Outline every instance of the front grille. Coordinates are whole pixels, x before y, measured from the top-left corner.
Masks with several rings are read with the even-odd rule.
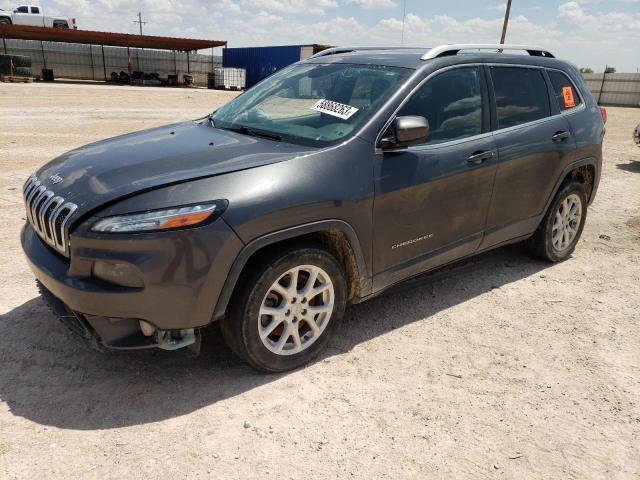
[[[33,174],[27,181],[23,188],[23,193],[28,221],[42,239],[59,252],[68,257],[69,251],[68,226],[71,218],[78,206],[70,202],[66,202],[64,198],[47,189]]]

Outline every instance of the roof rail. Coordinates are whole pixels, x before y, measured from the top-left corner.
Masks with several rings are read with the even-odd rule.
[[[380,46],[346,46],[342,47],[335,47],[326,49],[319,52],[309,58],[316,58],[331,55],[343,53],[347,53],[359,51],[376,50],[396,50],[409,49],[416,50],[416,47]]]
[[[498,44],[452,44],[450,45],[442,45],[428,50],[421,58],[421,60],[428,60],[445,56],[457,55],[462,50],[497,50],[500,54],[505,50],[520,50],[528,52],[532,56],[539,56],[551,58],[556,58],[553,54],[547,50],[538,47],[522,45]]]

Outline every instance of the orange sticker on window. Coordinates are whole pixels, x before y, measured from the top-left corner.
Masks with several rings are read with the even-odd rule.
[[[571,86],[566,86],[562,88],[562,93],[564,100],[564,104],[565,108],[571,108],[575,107],[575,102],[573,92],[573,90]]]

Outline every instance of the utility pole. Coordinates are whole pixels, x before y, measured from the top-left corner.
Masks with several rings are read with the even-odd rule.
[[[142,26],[144,23],[145,25],[149,22],[143,21],[142,20],[142,15],[140,11],[138,14],[138,20],[134,20],[133,23],[138,23],[139,25],[140,35],[142,36],[143,35]],[[137,48],[136,50],[136,54],[137,65],[138,71],[140,68],[139,50]]]
[[[145,21],[142,21],[142,16],[140,11],[138,14],[138,20],[134,20],[133,23],[138,23],[139,25],[140,35],[143,35],[142,29],[142,25],[145,24],[149,23]]]
[[[507,0],[507,4],[505,14],[500,44],[504,44],[506,36],[511,6],[512,0]]]

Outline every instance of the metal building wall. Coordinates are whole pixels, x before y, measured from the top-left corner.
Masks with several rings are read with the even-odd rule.
[[[267,47],[224,48],[223,52],[223,67],[242,68],[246,70],[246,86],[249,88],[278,70],[301,60],[302,46],[273,46]]]
[[[31,56],[33,66],[32,70],[35,75],[43,68],[45,58],[47,68],[53,69],[56,77],[89,80],[104,80],[102,49],[100,45],[87,45],[27,40],[10,40],[6,40],[7,53],[11,54]],[[187,73],[187,53],[158,50],[131,48],[132,71],[157,72],[162,78],[180,71]],[[189,69],[196,85],[207,86],[207,73],[212,72],[215,67],[221,66],[222,58],[218,56],[195,54],[189,54]],[[127,54],[127,49],[122,47],[104,47],[104,56],[107,78],[110,78],[111,72],[128,71]]]
[[[599,104],[606,105],[631,106],[640,107],[640,73],[615,73],[609,74],[596,73],[592,74],[582,74],[589,88]]]

